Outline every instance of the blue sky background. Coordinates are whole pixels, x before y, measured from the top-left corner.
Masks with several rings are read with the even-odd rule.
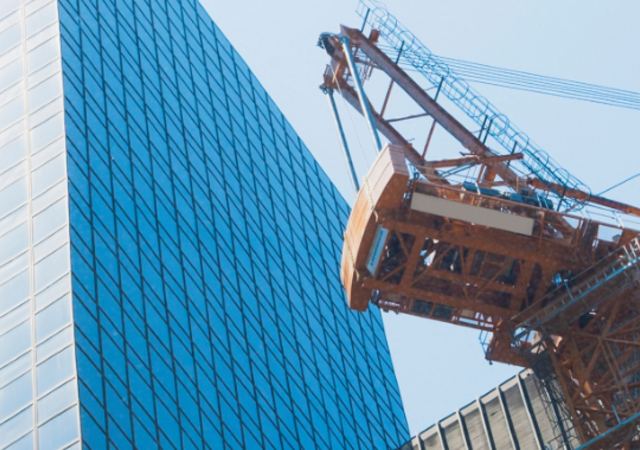
[[[436,54],[480,63],[640,92],[640,25],[640,2],[629,0],[606,2],[591,0],[486,1],[456,0],[439,1],[387,0],[388,9]],[[355,13],[357,0],[201,0],[215,21],[249,65],[345,197],[351,202],[354,197],[326,100],[318,89],[328,57],[316,44],[318,35],[325,31],[338,32],[340,23],[358,28],[362,21]],[[597,193],[640,171],[640,111],[623,109],[476,84],[477,89],[562,165]],[[392,354],[412,434],[418,432],[494,387],[520,369],[500,364],[489,365],[484,359],[476,331],[416,318],[384,314]],[[364,175],[375,154],[368,134],[356,112],[339,106],[351,139],[357,143],[354,155],[360,176]],[[640,206],[640,178],[608,193],[611,198]],[[443,141],[436,133],[432,147]]]

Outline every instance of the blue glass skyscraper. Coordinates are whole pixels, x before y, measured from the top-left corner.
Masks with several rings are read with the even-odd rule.
[[[348,206],[263,88],[196,0],[0,0],[0,449],[248,448],[361,449],[392,448],[408,440],[408,432],[379,311],[359,314],[347,310],[337,272]]]

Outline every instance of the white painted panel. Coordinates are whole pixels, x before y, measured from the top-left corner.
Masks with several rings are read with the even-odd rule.
[[[442,199],[424,194],[417,193],[412,197],[411,208],[416,211],[442,216],[475,224],[529,236],[533,234],[534,219],[511,214],[505,213],[486,208],[470,205],[454,201]]]

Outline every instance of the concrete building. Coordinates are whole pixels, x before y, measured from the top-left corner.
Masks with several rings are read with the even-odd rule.
[[[557,420],[550,420],[554,415],[553,407],[549,403],[546,396],[542,394],[534,375],[530,370],[525,370],[501,384],[497,387],[429,427],[402,446],[399,450],[556,450],[562,448],[556,424]],[[570,441],[577,447],[578,441]]]

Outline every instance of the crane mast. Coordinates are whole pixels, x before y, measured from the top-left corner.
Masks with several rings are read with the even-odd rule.
[[[347,161],[352,162],[332,96],[336,91],[366,119],[379,154],[360,185],[353,170],[354,185],[360,187],[344,234],[341,274],[350,309],[365,311],[371,304],[382,309],[478,329],[489,336],[485,356],[490,360],[531,368],[535,372],[548,400],[548,412],[556,427],[555,448],[628,448],[637,433],[640,415],[640,232],[615,223],[594,221],[579,211],[595,205],[617,217],[621,214],[640,216],[640,208],[592,195],[586,186],[559,166],[494,107],[442,64],[403,26],[376,3],[362,0],[360,13],[372,29],[367,36],[360,30],[343,26],[338,34],[322,33],[319,43],[331,57],[321,89],[330,96]],[[462,157],[429,161],[429,147],[436,126],[447,131],[462,147]],[[384,116],[396,85],[420,109],[395,120]],[[377,111],[363,88],[374,72],[387,75],[390,84]],[[396,128],[397,122],[424,120],[425,145],[418,148]],[[437,100],[442,94],[482,128],[476,136]],[[432,84],[433,96],[404,70],[410,66]],[[381,146],[378,132],[390,142]]]

